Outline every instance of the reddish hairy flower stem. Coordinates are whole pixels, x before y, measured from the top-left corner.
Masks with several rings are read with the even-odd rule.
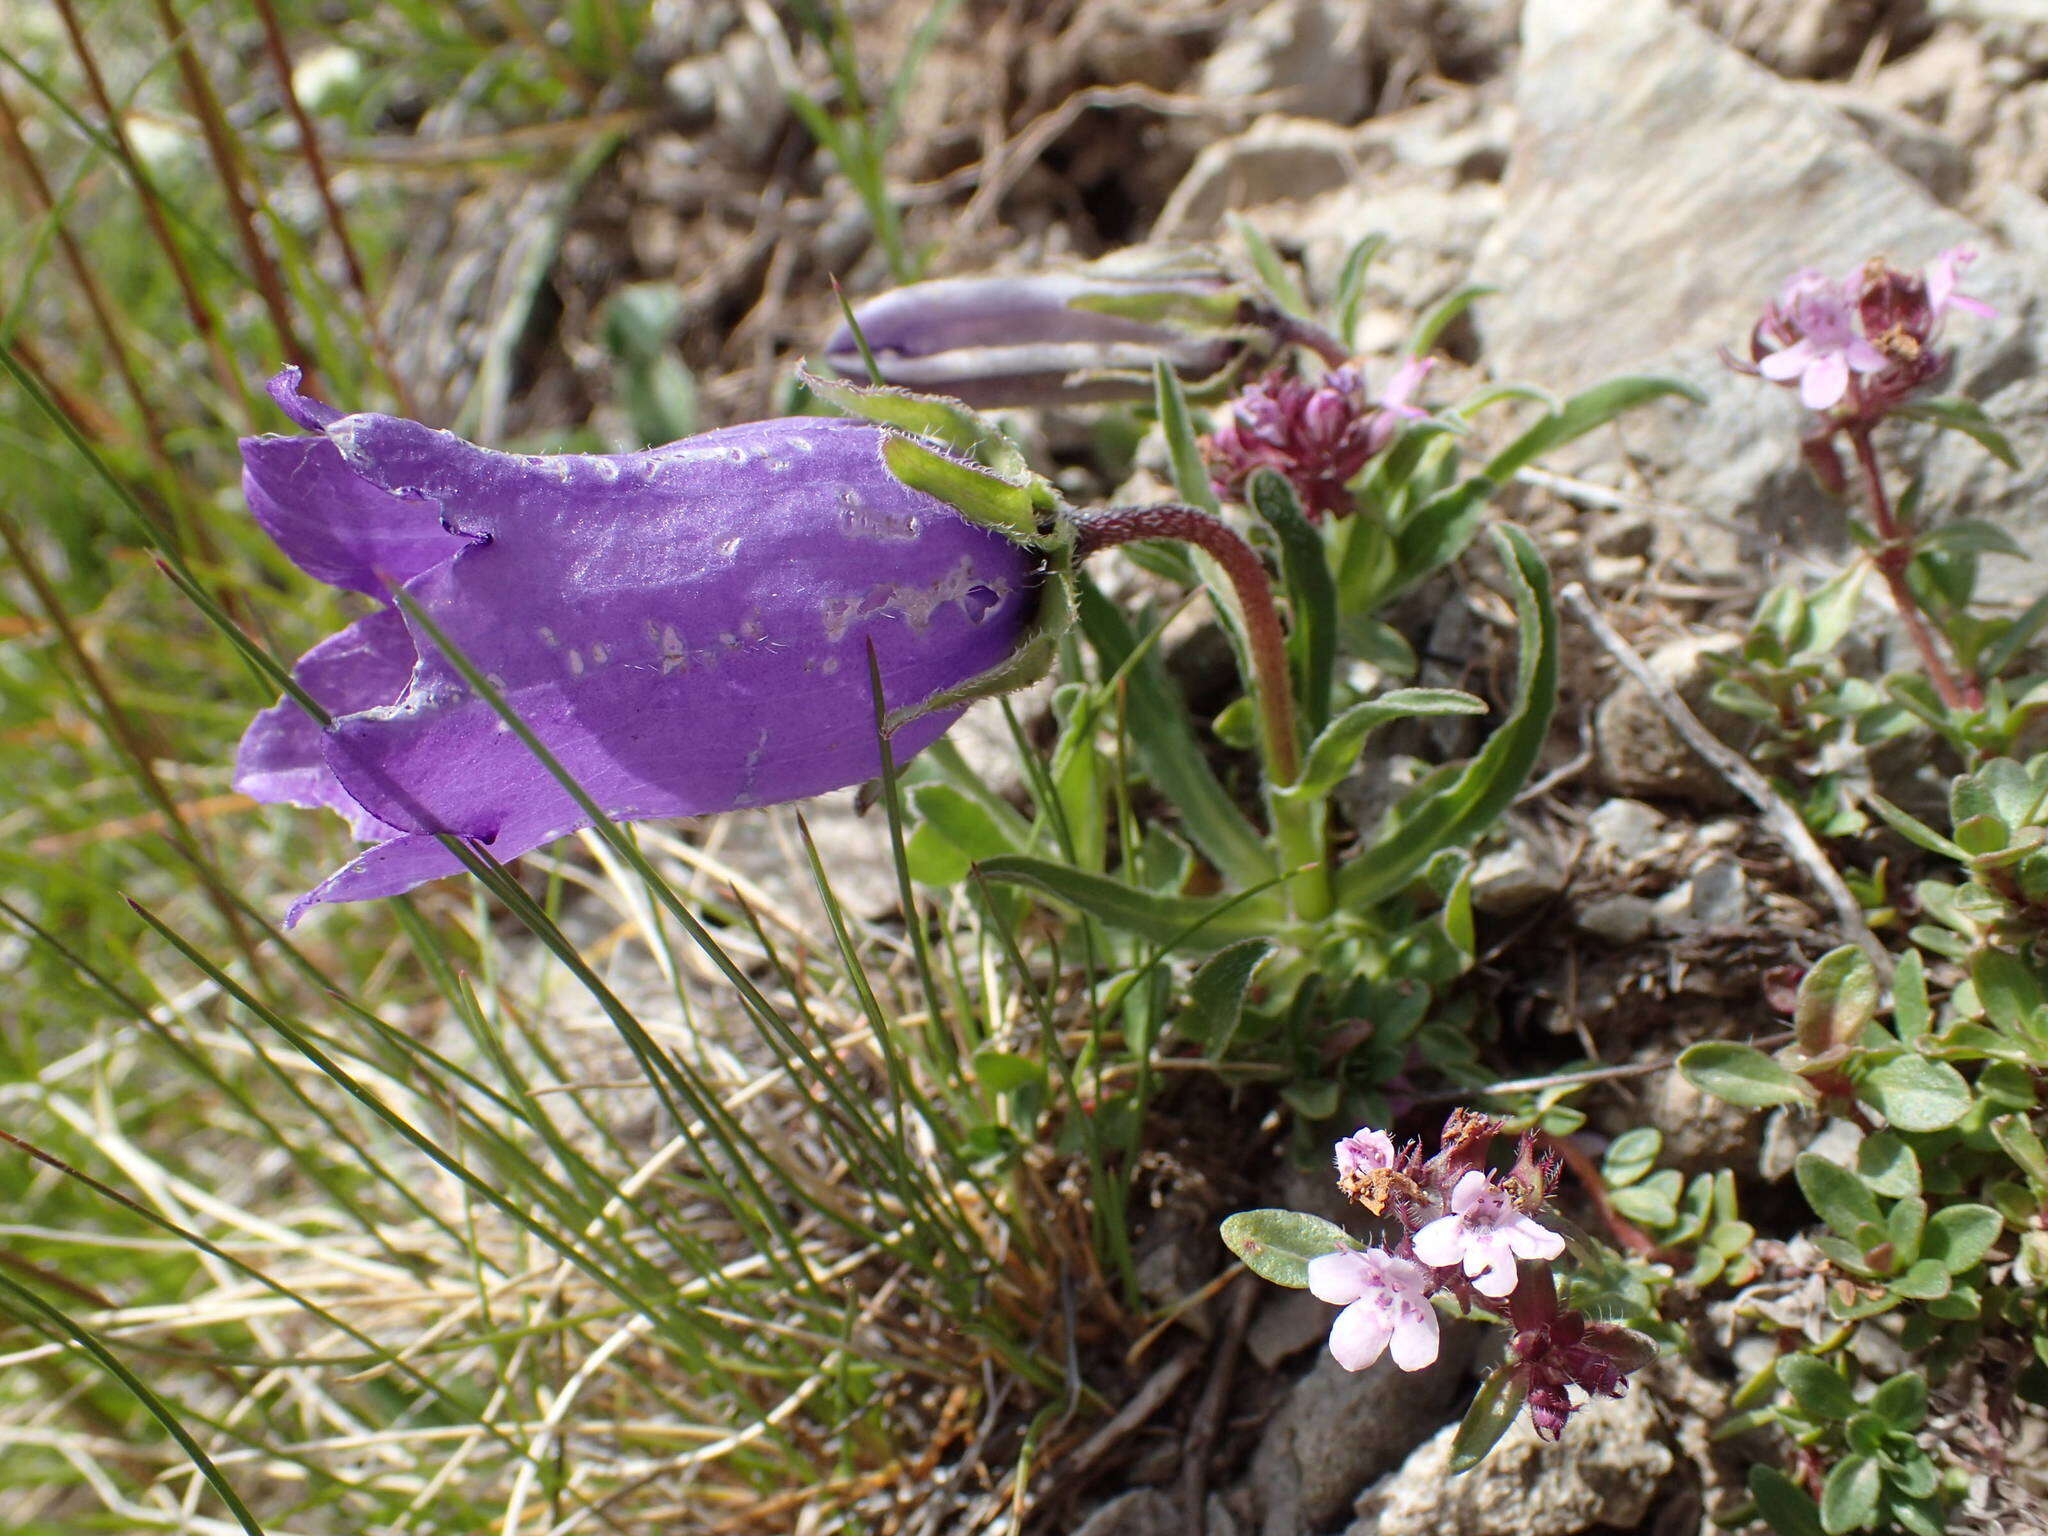
[[[1886,490],[1868,425],[1859,424],[1846,427],[1862,477],[1867,500],[1880,544],[1874,560],[1889,589],[1896,608],[1937,693],[1951,710],[1976,709],[1982,705],[1981,689],[1975,679],[1967,676],[1959,680],[1945,659],[1905,574],[1911,560],[1910,531],[1899,525]]]
[[[1299,761],[1295,738],[1294,711],[1284,636],[1267,573],[1256,552],[1221,520],[1188,505],[1170,504],[1108,510],[1079,516],[1076,561],[1108,547],[1134,541],[1161,539],[1194,544],[1216,559],[1230,579],[1245,617],[1251,662],[1257,679],[1270,777],[1276,785],[1292,784],[1298,776]]]

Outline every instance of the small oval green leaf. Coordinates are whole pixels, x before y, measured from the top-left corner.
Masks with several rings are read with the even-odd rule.
[[[1678,1069],[1687,1082],[1704,1093],[1741,1106],[1754,1108],[1813,1100],[1815,1092],[1806,1081],[1767,1054],[1739,1042],[1707,1041],[1690,1046],[1678,1059]]]
[[[1253,1272],[1272,1282],[1300,1290],[1307,1286],[1309,1260],[1339,1251],[1356,1251],[1361,1246],[1339,1226],[1311,1214],[1281,1209],[1260,1209],[1233,1214],[1220,1225],[1222,1240]]]

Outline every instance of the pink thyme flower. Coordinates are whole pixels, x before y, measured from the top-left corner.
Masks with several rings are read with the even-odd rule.
[[[1509,1195],[1480,1170],[1471,1170],[1462,1175],[1451,1193],[1450,1213],[1425,1225],[1412,1238],[1416,1258],[1435,1268],[1461,1267],[1479,1293],[1497,1299],[1512,1295],[1517,1284],[1516,1259],[1550,1260],[1562,1254],[1565,1245],[1562,1237],[1521,1212]]]
[[[1435,1362],[1439,1348],[1439,1322],[1428,1296],[1430,1277],[1421,1266],[1379,1250],[1325,1254],[1310,1260],[1308,1270],[1309,1289],[1318,1299],[1344,1307],[1332,1326],[1329,1343],[1332,1354],[1347,1371],[1359,1371],[1375,1363],[1390,1348],[1394,1363],[1403,1371],[1417,1371]]]
[[[1760,358],[1757,368],[1765,378],[1787,385],[1797,380],[1803,405],[1820,412],[1836,406],[1847,392],[1851,370],[1868,375],[1889,367],[1890,360],[1858,331],[1855,307],[1857,278],[1838,283],[1813,269],[1804,269],[1793,276],[1764,325],[1788,343]]]
[[[1357,1132],[1335,1143],[1334,1159],[1340,1185],[1371,1172],[1392,1169],[1397,1162],[1397,1153],[1391,1138],[1386,1132],[1362,1126]]]
[[[1977,252],[1971,247],[1957,246],[1935,257],[1926,270],[1925,278],[1928,300],[1937,321],[1950,310],[1957,310],[1984,318],[1994,318],[1998,311],[1987,302],[1959,291],[1963,269],[1977,258]]]

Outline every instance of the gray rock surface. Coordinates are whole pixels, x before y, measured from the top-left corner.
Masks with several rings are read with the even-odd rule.
[[[1875,252],[1915,264],[1959,243],[1981,249],[1972,285],[2001,309],[2001,318],[1956,329],[1962,348],[1959,383],[2012,425],[2031,473],[2010,476],[1972,445],[1946,438],[1930,456],[1928,505],[1951,507],[1967,496],[1978,514],[2003,514],[2022,544],[2048,554],[2048,522],[2038,514],[2048,439],[2041,427],[2048,390],[2032,380],[2038,266],[1938,200],[1813,87],[1776,77],[1661,0],[1528,0],[1514,98],[1518,126],[1502,191],[1504,211],[1474,261],[1479,274],[1515,297],[1486,307],[1480,326],[1493,369],[1570,390],[1620,372],[1658,368],[1690,376],[1708,395],[1707,407],[1661,406],[1629,418],[1624,440],[1663,498],[1699,510],[1683,531],[1702,565],[1727,569],[1740,563],[1742,528],[1805,542],[1839,538],[1839,515],[1807,481],[1792,450],[1802,417],[1790,395],[1722,368],[1715,349],[1743,345],[1760,306],[1801,265],[1845,272]],[[2023,581],[2013,562],[1989,562],[1986,585],[2016,593]],[[1613,446],[1592,439],[1584,457],[1612,456]]]
[[[1658,1417],[1648,1394],[1638,1389],[1620,1400],[1598,1399],[1575,1414],[1559,1443],[1539,1441],[1526,1414],[1518,1418],[1489,1456],[1471,1471],[1453,1477],[1447,1469],[1456,1426],[1445,1427],[1359,1500],[1349,1536],[1568,1536],[1592,1528],[1637,1530],[1676,1459],[1661,1439]]]
[[[1386,1357],[1365,1372],[1346,1372],[1325,1350],[1312,1370],[1296,1384],[1268,1428],[1253,1459],[1249,1480],[1262,1536],[1296,1536],[1331,1525],[1364,1485],[1403,1458],[1432,1428],[1463,1383],[1478,1330],[1467,1324],[1446,1324],[1438,1363],[1421,1373],[1403,1373]]]
[[[1075,1532],[1075,1536],[1186,1536],[1179,1503],[1171,1494],[1155,1489],[1138,1489],[1115,1498],[1095,1511]]]
[[[1474,905],[1485,913],[1510,916],[1522,913],[1560,894],[1565,889],[1565,872],[1551,843],[1537,834],[1525,833],[1482,855],[1473,869],[1472,894]]]
[[[1368,109],[1371,88],[1366,56],[1373,8],[1361,0],[1275,0],[1230,29],[1199,73],[1199,93],[1212,100],[1222,101],[1263,97],[1269,109],[1342,123],[1353,123]]]
[[[1624,795],[1675,796],[1714,806],[1736,803],[1738,798],[1722,776],[1684,741],[1640,685],[1625,677],[1595,712],[1596,757],[1606,786]],[[1658,646],[1644,659],[1652,671],[1672,687],[1713,734],[1739,750],[1755,731],[1747,721],[1710,703],[1709,692],[1716,676],[1706,658],[1738,649],[1739,637],[1726,635],[1684,636]]]

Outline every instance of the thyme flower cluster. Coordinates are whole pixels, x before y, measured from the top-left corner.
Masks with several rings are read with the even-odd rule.
[[[1731,367],[1797,391],[1802,404],[1819,417],[1803,442],[1804,457],[1831,494],[1842,495],[1847,482],[1832,444],[1838,433],[1864,434],[1948,378],[1955,354],[1940,344],[1947,318],[1956,312],[1987,319],[1997,313],[1988,303],[1962,291],[1963,274],[1977,253],[1958,246],[1935,257],[1922,272],[1906,271],[1874,256],[1840,279],[1808,267],[1795,273],[1753,326],[1748,362],[1722,354]]]
[[[1539,1433],[1554,1440],[1585,1396],[1622,1396],[1631,1373],[1649,1361],[1652,1346],[1628,1329],[1591,1321],[1560,1302],[1549,1265],[1564,1254],[1565,1239],[1535,1218],[1556,1189],[1559,1162],[1525,1133],[1510,1171],[1499,1176],[1485,1168],[1487,1149],[1503,1127],[1497,1119],[1459,1110],[1446,1122],[1439,1150],[1427,1158],[1416,1141],[1399,1147],[1385,1131],[1365,1127],[1335,1144],[1337,1182],[1349,1198],[1397,1229],[1384,1246],[1319,1255],[1308,1262],[1308,1289],[1320,1299],[1342,1307],[1329,1335],[1332,1354],[1346,1370],[1362,1370],[1388,1354],[1400,1369],[1414,1372],[1435,1363],[1439,1350],[1438,1297],[1468,1312],[1480,1307],[1504,1313],[1514,1331],[1509,1355]]]

